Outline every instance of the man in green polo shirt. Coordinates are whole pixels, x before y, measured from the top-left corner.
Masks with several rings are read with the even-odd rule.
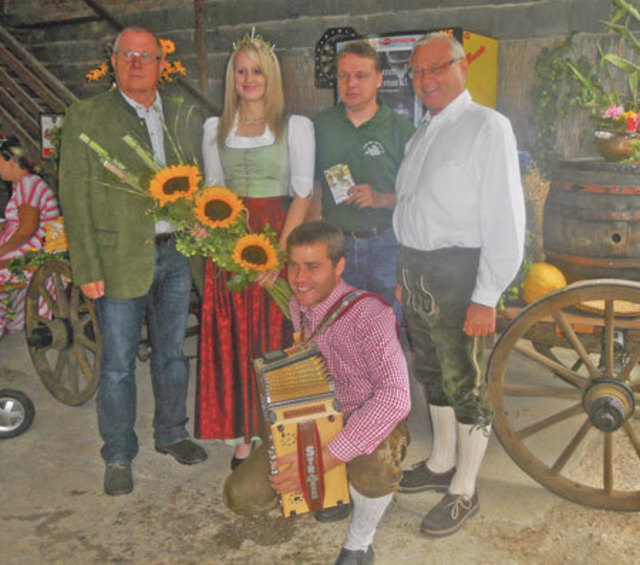
[[[396,281],[396,241],[391,224],[395,198],[394,188],[396,174],[403,158],[405,145],[415,130],[410,122],[392,111],[376,93],[382,82],[382,68],[377,51],[366,41],[358,40],[346,44],[338,53],[337,70],[337,83],[341,102],[323,111],[315,117],[316,151],[315,219],[321,215],[326,222],[342,229],[345,235],[345,249],[346,267],[342,277],[351,285],[378,293],[387,299],[400,319],[401,308],[394,296]]]

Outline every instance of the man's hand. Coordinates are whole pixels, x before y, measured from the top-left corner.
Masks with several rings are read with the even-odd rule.
[[[401,284],[397,284],[395,287],[394,291],[394,295],[398,303],[402,304],[403,291],[403,287]]]
[[[495,332],[496,316],[496,312],[495,308],[471,302],[467,310],[465,322],[462,330],[469,336],[481,336],[493,334]]]
[[[351,187],[348,191],[349,197],[345,202],[348,204],[354,204],[360,209],[369,207],[376,208],[392,208],[395,202],[395,195],[391,194],[381,193],[373,190],[371,186],[367,184],[359,184]]]
[[[276,467],[279,471],[277,475],[270,476],[269,480],[272,488],[281,495],[291,492],[301,493],[302,491],[298,461],[297,450],[276,459]],[[343,462],[332,456],[325,446],[321,453],[324,471],[326,473]]]
[[[303,491],[300,481],[300,477],[298,465],[298,456],[297,450],[276,459],[276,467],[278,470],[278,474],[269,476],[269,481],[272,489],[281,495],[292,492],[298,493]]]
[[[104,296],[104,280],[87,283],[80,286],[83,293],[86,297],[90,299],[95,300]]]
[[[260,286],[264,288],[270,287],[275,283],[279,276],[279,271],[275,270],[268,270],[270,271],[259,272],[254,281]]]

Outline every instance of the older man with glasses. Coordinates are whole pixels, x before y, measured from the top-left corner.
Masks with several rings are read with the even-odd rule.
[[[115,73],[117,88],[73,105],[68,109],[63,129],[60,176],[60,195],[64,210],[74,281],[95,304],[101,333],[102,357],[97,405],[99,430],[104,443],[101,452],[106,465],[103,490],[110,495],[126,494],[134,488],[130,464],[138,452],[138,441],[134,428],[136,417],[135,369],[137,346],[145,314],[152,347],[151,373],[155,404],[153,424],[156,451],[173,456],[179,463],[190,465],[207,460],[206,452],[188,439],[186,406],[189,366],[183,352],[191,284],[188,260],[176,250],[171,223],[164,221],[155,222],[145,200],[133,194],[105,168],[99,158],[79,138],[84,133],[121,162],[135,176],[143,178],[151,173],[139,158],[124,145],[123,136],[130,135],[146,149],[160,166],[180,164],[179,150],[195,158],[200,152],[194,144],[200,137],[201,121],[188,118],[187,110],[174,98],[159,95],[157,87],[164,63],[158,39],[148,30],[136,27],[123,30],[116,39],[111,62]]]
[[[515,138],[509,120],[495,111],[474,103],[465,87],[468,64],[461,43],[446,34],[428,34],[415,46],[411,60],[414,91],[429,110],[423,123],[410,141],[396,181],[396,206],[392,224],[399,242],[398,270],[402,303],[414,352],[413,373],[424,387],[434,434],[430,456],[404,473],[399,492],[411,493],[432,490],[447,494],[422,520],[421,533],[436,537],[454,534],[479,508],[476,479],[488,442],[492,411],[488,398],[482,359],[483,341],[495,331],[495,304],[518,270],[523,254],[525,215]]]

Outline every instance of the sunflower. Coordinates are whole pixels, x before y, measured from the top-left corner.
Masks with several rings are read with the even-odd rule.
[[[198,188],[198,184],[201,178],[198,168],[194,166],[182,165],[176,165],[163,168],[154,176],[149,185],[149,191],[151,195],[161,206],[179,199],[190,197]]]
[[[263,234],[248,234],[238,239],[233,254],[233,258],[236,263],[245,269],[258,272],[276,269],[279,264],[277,251],[273,243]]]
[[[175,52],[175,45],[173,41],[166,39],[160,38],[159,41],[160,42],[162,55],[166,55],[171,54]]]
[[[176,61],[172,62],[164,59],[162,74],[161,75],[161,80],[167,82],[171,82],[175,80],[179,75],[186,75],[186,70],[180,61]]]
[[[86,80],[89,82],[98,80],[107,74],[108,70],[108,66],[106,62],[101,63],[96,69],[91,70],[90,72],[85,75]]]
[[[198,220],[204,225],[212,229],[228,227],[233,223],[243,209],[242,201],[230,190],[224,187],[218,186],[206,188],[195,197],[195,213]]]

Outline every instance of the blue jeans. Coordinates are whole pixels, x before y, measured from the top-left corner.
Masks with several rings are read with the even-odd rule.
[[[134,430],[136,415],[136,396],[135,367],[138,343],[146,314],[149,337],[152,349],[151,362],[151,377],[155,401],[154,438],[156,445],[170,445],[187,438],[186,424],[188,420],[186,406],[189,366],[183,350],[191,288],[191,280],[187,258],[176,250],[174,240],[156,246],[156,264],[153,282],[147,295],[131,299],[100,298],[95,303],[101,332],[102,356],[97,406],[99,431],[104,442],[101,454],[106,463],[130,462],[138,453],[138,440]]]
[[[392,228],[390,228],[379,235],[362,238],[358,238],[350,236],[345,236],[345,268],[342,277],[347,283],[355,287],[379,294],[387,300],[393,309],[399,325],[403,320],[402,308],[395,297],[394,292],[397,281],[396,268],[397,242]]]

